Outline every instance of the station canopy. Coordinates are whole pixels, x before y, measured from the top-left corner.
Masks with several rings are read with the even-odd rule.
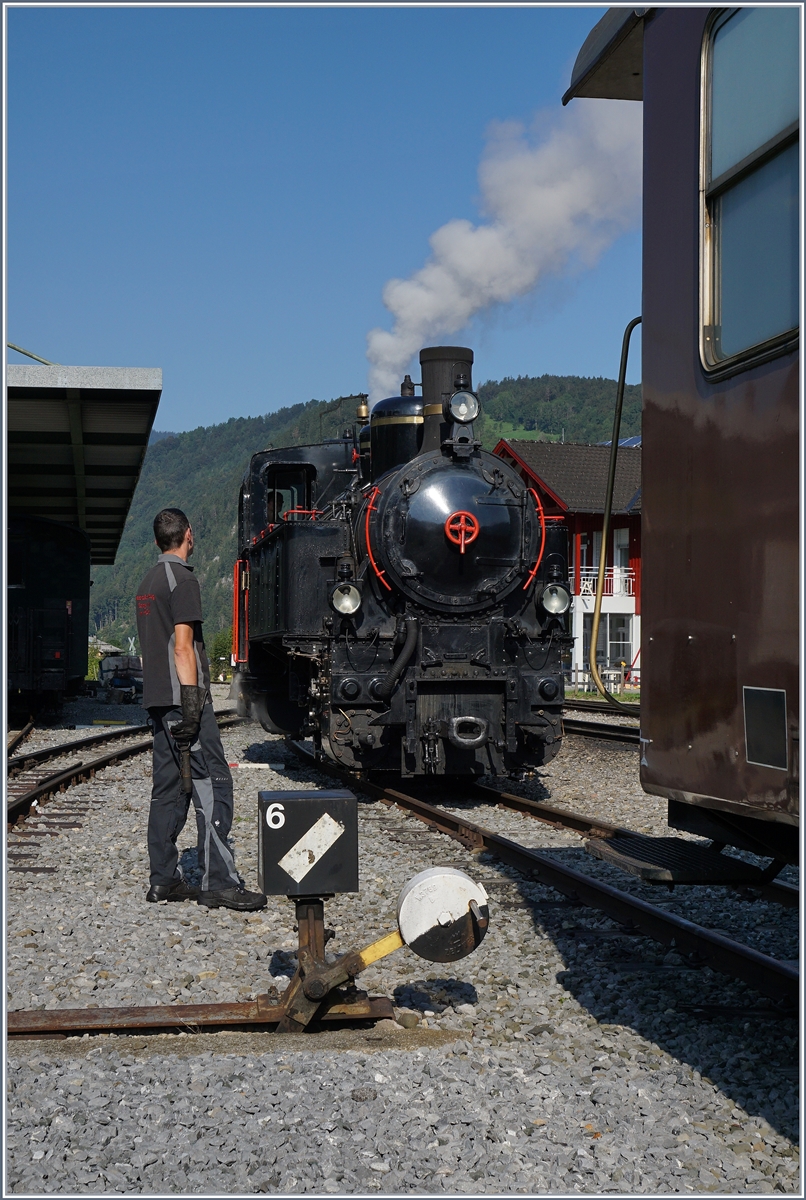
[[[615,7],[609,9],[588,35],[575,61],[570,86],[562,98],[563,106],[576,97],[643,100],[643,38],[644,20],[656,10],[649,8],[627,8]]]
[[[142,465],[162,390],[162,369],[11,364],[7,366],[8,399],[7,408],[7,515],[41,517],[84,529],[90,539],[92,564],[113,564]]]

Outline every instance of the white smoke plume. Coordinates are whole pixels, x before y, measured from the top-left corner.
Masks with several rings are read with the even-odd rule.
[[[420,348],[460,331],[476,313],[495,304],[506,303],[531,291],[549,274],[592,266],[617,236],[640,222],[642,105],[627,101],[578,100],[554,117],[547,128],[547,114],[538,114],[530,135],[517,123],[491,125],[478,173],[485,223],[475,225],[464,219],[450,220],[430,237],[431,255],[426,264],[406,280],[392,279],[384,286],[383,301],[395,320],[391,332],[376,327],[367,335],[371,400],[398,393],[401,377]]]

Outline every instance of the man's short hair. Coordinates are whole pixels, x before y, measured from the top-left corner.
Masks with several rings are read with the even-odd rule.
[[[162,553],[178,548],[183,542],[186,532],[191,526],[185,514],[177,508],[167,508],[160,511],[155,518],[153,524],[154,535],[157,544]]]

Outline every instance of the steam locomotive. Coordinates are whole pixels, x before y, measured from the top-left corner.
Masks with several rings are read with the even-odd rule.
[[[522,773],[553,759],[561,744],[562,655],[570,646],[567,529],[544,515],[539,497],[501,460],[484,451],[473,433],[480,409],[471,381],[473,351],[462,347],[434,347],[421,350],[422,385],[404,379],[400,395],[377,402],[365,427],[317,445],[265,451],[253,455],[240,492],[233,634],[236,670],[232,692],[243,715],[250,711],[269,732],[313,735],[318,753],[352,771],[395,771],[407,777]],[[365,397],[359,397],[358,420],[369,417]]]

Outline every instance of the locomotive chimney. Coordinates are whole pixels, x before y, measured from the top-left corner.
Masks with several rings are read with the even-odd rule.
[[[420,355],[424,425],[422,452],[438,450],[443,440],[450,436],[450,428],[443,418],[443,397],[452,395],[456,390],[472,390],[472,366],[474,359],[473,351],[465,347],[430,347],[421,350]]]

